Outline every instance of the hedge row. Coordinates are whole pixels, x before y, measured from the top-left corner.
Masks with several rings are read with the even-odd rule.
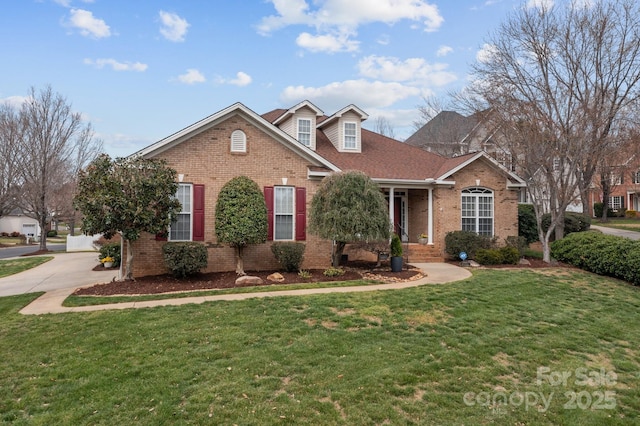
[[[551,246],[551,256],[558,260],[597,274],[609,276],[624,280],[634,285],[640,285],[640,245],[640,241],[631,240],[626,238],[592,232],[570,234],[561,240],[553,242]]]

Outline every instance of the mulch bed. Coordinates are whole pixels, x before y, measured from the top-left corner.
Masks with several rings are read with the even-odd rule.
[[[238,288],[235,282],[238,277],[235,272],[213,272],[209,273],[200,273],[186,278],[178,279],[169,274],[141,277],[131,281],[115,281],[83,288],[77,290],[72,294],[99,296],[155,294],[201,290]],[[412,267],[406,268],[399,272],[391,272],[389,266],[375,267],[375,263],[361,262],[349,262],[343,267],[345,274],[333,277],[328,277],[323,274],[324,270],[320,269],[307,270],[311,273],[311,278],[301,278],[297,272],[267,271],[246,271],[247,275],[260,277],[263,281],[263,285],[307,283],[320,282],[347,281],[363,279],[372,279],[385,282],[402,281],[420,278],[422,274],[419,270]],[[284,277],[284,281],[280,282],[269,281],[267,277],[274,272],[278,272]],[[94,270],[108,270],[99,264]]]

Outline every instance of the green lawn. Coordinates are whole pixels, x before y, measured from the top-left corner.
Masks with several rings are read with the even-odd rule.
[[[38,295],[0,298],[0,422],[31,425],[70,424],[308,424],[312,425],[409,424],[593,425],[612,424],[638,424],[640,420],[640,288],[573,269],[549,269],[538,272],[523,270],[475,270],[473,278],[456,283],[395,291],[274,298],[142,309],[22,317],[17,311]]]
[[[636,218],[610,218],[608,222],[600,222],[599,220],[595,220],[591,223],[594,225],[606,227],[631,231],[640,232],[640,219]]]
[[[28,257],[21,259],[12,259],[0,260],[0,278],[21,272],[30,269],[48,261],[54,258],[51,256],[37,256],[35,257]]]

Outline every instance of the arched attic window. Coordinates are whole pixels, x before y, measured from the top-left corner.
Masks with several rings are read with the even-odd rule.
[[[243,131],[238,129],[232,132],[231,136],[230,151],[237,153],[247,153],[247,140],[246,135]]]

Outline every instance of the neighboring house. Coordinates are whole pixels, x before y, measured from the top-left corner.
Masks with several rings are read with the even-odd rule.
[[[509,145],[504,140],[504,135],[500,132],[495,131],[494,126],[484,118],[485,112],[465,116],[453,111],[442,111],[404,141],[405,143],[419,147],[424,150],[437,153],[444,156],[453,157],[481,151],[486,153],[501,165],[514,173],[518,173],[513,155],[505,148]],[[531,203],[531,198],[524,186],[520,191],[518,197],[520,203]],[[568,211],[583,212],[582,204],[578,200],[573,202],[567,207]],[[548,212],[549,204],[546,200],[542,205]]]
[[[617,167],[612,167],[611,180],[610,185],[611,191],[608,203],[608,207],[616,213],[623,213],[627,210],[640,211],[640,163],[633,154],[624,164]],[[590,214],[595,215],[593,208],[595,203],[602,202],[602,187],[598,182],[594,182],[589,193],[589,198]],[[602,178],[598,173],[593,180]]]
[[[405,243],[406,255],[410,261],[442,260],[444,256],[444,237],[447,232],[464,229],[495,237],[502,241],[507,237],[517,235],[517,213],[518,191],[525,185],[522,180],[483,152],[448,158],[416,148],[362,128],[361,124],[368,114],[351,104],[329,116],[307,100],[289,109],[279,109],[260,115],[240,103],[232,105],[132,155],[163,159],[177,171],[179,179],[178,197],[183,205],[182,212],[170,230],[168,241],[200,241],[208,247],[209,260],[207,271],[227,271],[235,269],[234,250],[217,242],[214,229],[215,206],[220,188],[233,177],[243,175],[250,177],[263,189],[268,210],[269,228],[267,243],[248,247],[245,251],[246,270],[278,269],[278,265],[270,249],[272,243],[278,241],[301,241],[307,243],[303,268],[325,268],[330,265],[331,241],[322,240],[306,231],[307,214],[312,198],[323,178],[337,171],[361,170],[379,184],[388,201],[390,220]],[[164,243],[148,233],[134,243],[134,276],[165,273],[161,248]],[[420,233],[428,233],[429,245],[416,244]],[[351,257],[363,255],[347,247],[346,253]]]
[[[40,227],[36,219],[24,215],[21,209],[16,208],[7,215],[0,218],[0,233],[4,233],[11,234],[15,232],[28,236],[33,239],[38,237],[40,234]]]

